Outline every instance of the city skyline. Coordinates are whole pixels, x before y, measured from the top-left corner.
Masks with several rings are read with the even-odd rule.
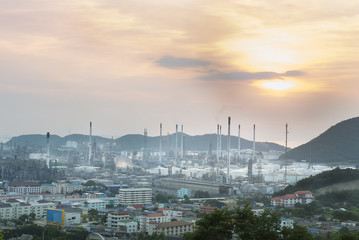
[[[143,134],[143,129],[147,127],[149,136],[159,136],[159,123],[163,124],[163,134],[175,132],[175,124],[184,125],[184,132],[190,135],[216,133],[217,124],[222,124],[222,132],[226,133],[228,115],[232,118],[232,135],[237,136],[237,125],[241,124],[241,137],[251,140],[252,136],[252,125],[256,124],[258,141],[271,141],[284,145],[285,135],[285,123],[289,125],[288,146],[294,147],[307,142],[337,123],[359,115],[358,103],[359,71],[359,28],[358,1],[299,1],[281,2],[270,0],[221,2],[217,0],[205,1],[108,1],[91,0],[51,2],[21,0],[16,2],[6,1],[0,3],[0,71],[0,99],[2,106],[0,135],[14,136],[33,133],[44,134],[48,132],[62,136],[72,133],[88,134],[90,120],[94,123],[94,135],[119,137],[128,134]]]

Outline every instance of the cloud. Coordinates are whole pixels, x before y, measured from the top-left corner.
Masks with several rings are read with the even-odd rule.
[[[198,60],[197,59],[185,58],[177,58],[169,56],[165,56],[156,61],[157,64],[163,67],[170,68],[176,68],[195,67],[206,66],[210,64],[210,62]]]
[[[260,80],[269,79],[280,79],[283,77],[295,77],[300,76],[304,74],[304,72],[296,70],[291,70],[293,71],[288,71],[284,73],[268,72],[232,72],[227,73],[219,72],[215,72],[211,74],[201,77],[201,79],[205,80],[214,81],[219,80],[240,81]]]

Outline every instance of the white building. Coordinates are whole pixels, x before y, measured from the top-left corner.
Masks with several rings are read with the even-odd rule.
[[[63,183],[54,183],[52,184],[43,184],[41,185],[42,189],[43,194],[44,193],[48,192],[52,194],[65,194],[70,193],[74,191],[83,191],[83,185],[79,184]]]
[[[61,209],[65,211],[64,222],[64,226],[70,226],[77,225],[81,224],[81,216],[82,210],[80,209],[68,207],[63,209]]]
[[[19,194],[27,194],[42,193],[42,189],[41,185],[35,182],[27,182],[17,181],[13,181],[8,183],[7,190],[9,192],[15,192]]]
[[[286,218],[282,218],[280,219],[281,221],[281,228],[286,227],[292,229],[293,229],[293,220]]]
[[[119,204],[127,205],[142,204],[151,204],[152,202],[152,189],[150,188],[130,188],[126,189],[119,189],[119,194],[115,196],[119,198]]]
[[[152,234],[155,233],[159,234],[162,232],[167,236],[176,237],[180,237],[184,234],[188,232],[193,232],[193,225],[195,225],[191,222],[181,221],[174,221],[170,222],[166,222],[162,223],[151,222],[149,225],[148,234]]]
[[[177,211],[164,209],[163,212],[164,215],[167,216],[171,217],[172,218],[182,218],[184,216],[182,211]]]
[[[139,217],[139,225],[140,231],[144,232],[148,232],[149,230],[149,226],[150,222],[162,223],[171,221],[171,217],[170,216],[166,216],[162,213],[153,213],[151,214],[143,215]]]
[[[87,199],[84,203],[83,207],[90,209],[97,209],[95,210],[105,209],[106,207],[106,201],[99,199]]]
[[[116,212],[112,212],[108,213],[107,220],[107,226],[112,227],[119,227],[119,222],[123,220],[129,220],[130,216],[128,211],[120,211]]]
[[[293,206],[298,203],[301,204],[309,204],[313,201],[314,197],[313,198],[313,193],[309,191],[298,191],[293,194],[287,194],[283,196],[279,196],[271,199],[271,205],[276,206],[292,207]]]
[[[41,200],[37,202],[30,203],[30,204],[19,201],[15,199],[10,199],[6,202],[4,202],[0,203],[0,219],[17,219],[22,215],[26,214],[27,215],[31,215],[29,214],[34,213],[36,219],[40,219],[44,217],[46,213],[46,209],[51,208],[55,208],[55,204],[47,201]]]

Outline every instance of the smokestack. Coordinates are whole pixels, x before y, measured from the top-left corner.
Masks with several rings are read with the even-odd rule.
[[[219,146],[220,156],[222,159],[222,127],[220,124],[220,131]]]
[[[90,122],[90,127],[89,142],[89,150],[88,159],[88,163],[89,167],[91,165],[92,153],[92,122]]]
[[[175,144],[175,159],[177,163],[178,153],[178,124],[176,124],[176,129]]]
[[[184,148],[183,143],[183,125],[181,125],[181,139],[180,137],[181,143],[181,159],[183,159],[184,151],[183,146]]]
[[[217,164],[219,161],[219,124],[217,124],[217,139],[216,143],[217,143],[216,153],[217,157],[216,155],[217,159]]]
[[[159,151],[159,162],[162,163],[162,123],[160,123],[160,136]]]
[[[231,119],[232,118],[228,117],[228,128],[227,145],[227,173],[226,184],[229,184],[229,175],[230,171],[229,173],[230,167],[230,123]]]
[[[240,135],[240,125],[238,125],[238,157],[240,160],[240,152],[241,148],[240,143],[241,142]]]
[[[51,133],[47,132],[47,148],[46,161],[47,167],[50,168],[50,164],[49,166],[50,162],[50,134]]]

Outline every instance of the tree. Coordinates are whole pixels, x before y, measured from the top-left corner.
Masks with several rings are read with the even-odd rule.
[[[209,205],[213,207],[221,208],[222,207],[226,205],[226,204],[215,199],[209,199],[211,200],[206,200],[204,203],[204,205],[208,206]]]
[[[94,209],[91,209],[87,212],[92,216],[97,216],[98,214],[98,210]]]
[[[228,240],[232,239],[233,222],[232,221],[233,213],[227,210],[219,210],[215,209],[212,213],[204,215],[204,217],[196,222],[197,230],[191,233],[186,233],[184,236],[184,240],[205,240],[209,239],[214,240]]]
[[[210,195],[207,191],[203,191],[199,190],[195,192],[194,197],[195,198],[209,198],[210,196]]]
[[[155,197],[155,202],[160,203],[168,203],[169,199],[167,195],[160,193],[158,193]]]
[[[294,224],[293,229],[290,228],[286,228],[286,227],[282,229],[283,239],[298,240],[309,240],[313,239],[313,238],[312,234],[308,232],[306,228]]]
[[[187,233],[183,236],[185,240],[204,240],[211,239],[229,240],[235,238],[241,240],[262,240],[260,239],[273,240],[289,239],[292,240],[310,240],[314,238],[305,228],[296,226],[292,229],[285,228],[281,229],[279,213],[277,212],[266,209],[262,214],[255,214],[248,205],[243,208],[236,208],[235,210],[231,211],[225,209],[217,210],[209,214],[204,215],[202,219],[198,220],[196,223],[197,229],[192,233]]]

